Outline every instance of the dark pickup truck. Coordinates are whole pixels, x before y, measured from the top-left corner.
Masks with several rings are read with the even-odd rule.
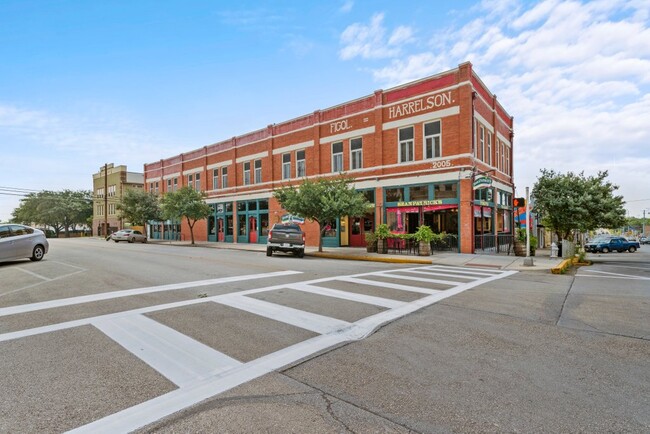
[[[585,244],[585,251],[595,253],[601,252],[606,253],[615,251],[620,252],[628,251],[632,253],[640,248],[640,244],[637,242],[629,241],[622,237],[610,237],[606,238],[599,238]]]
[[[301,258],[304,256],[305,240],[305,234],[297,224],[275,224],[268,234],[267,247],[266,252],[267,256],[272,256],[273,252],[278,251],[285,252],[291,252],[295,255]]]

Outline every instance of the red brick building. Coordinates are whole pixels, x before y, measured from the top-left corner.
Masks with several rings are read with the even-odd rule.
[[[364,233],[385,222],[397,233],[413,233],[420,224],[427,224],[437,231],[457,235],[459,251],[467,253],[480,249],[489,250],[509,239],[512,232],[513,158],[513,119],[473,71],[471,63],[464,63],[455,69],[370,95],[169,158],[144,165],[145,189],[162,194],[188,184],[205,192],[214,211],[210,218],[197,224],[194,229],[196,240],[233,243],[265,243],[268,229],[286,214],[272,196],[273,189],[291,183],[299,184],[303,178],[338,176],[341,171],[355,179],[355,188],[365,193],[374,206],[374,212],[362,218],[343,218],[332,222],[323,246],[365,246]],[[189,239],[189,229],[183,223],[162,222],[152,224],[149,230],[151,238]],[[306,222],[307,245],[318,245],[318,230],[315,224]]]

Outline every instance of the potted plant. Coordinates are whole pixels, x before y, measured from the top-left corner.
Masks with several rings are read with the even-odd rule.
[[[431,242],[434,238],[435,235],[433,231],[428,225],[423,225],[418,227],[416,232],[413,235],[414,239],[419,242],[418,250],[419,256],[427,256],[431,255]]]
[[[516,256],[526,256],[526,233],[525,229],[518,228],[516,234],[514,244],[514,251]],[[535,256],[535,251],[538,241],[536,237],[531,234],[530,237],[530,256]]]
[[[377,252],[377,237],[375,233],[371,231],[367,231],[369,232],[365,232],[365,237],[367,252],[369,253],[373,252]]]
[[[377,226],[375,231],[375,235],[377,239],[377,252],[379,253],[386,254],[388,251],[387,237],[388,239],[391,235],[390,229],[387,224],[381,224]]]

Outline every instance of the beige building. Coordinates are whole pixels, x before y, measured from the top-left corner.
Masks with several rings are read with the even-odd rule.
[[[130,226],[130,223],[122,220],[118,216],[117,204],[120,203],[123,193],[130,188],[138,188],[142,189],[144,186],[144,177],[143,173],[129,172],[125,165],[116,166],[112,163],[100,167],[98,173],[93,174],[93,222],[92,227],[93,233],[103,236],[116,231]],[[106,225],[108,225],[109,232],[106,231]]]

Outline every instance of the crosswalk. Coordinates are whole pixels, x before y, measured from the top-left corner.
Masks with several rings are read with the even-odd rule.
[[[71,431],[77,433],[94,432],[129,432],[225,391],[341,343],[365,338],[382,325],[451,296],[488,282],[509,276],[516,272],[476,268],[432,265],[325,278],[276,285],[148,307],[10,333],[0,334],[0,342],[43,333],[90,324],[174,383],[178,388],[166,394],[113,414]],[[151,318],[147,314],[201,303],[215,303],[313,332],[315,336],[253,360],[242,362],[226,354]],[[279,291],[324,297],[358,305],[373,306],[376,313],[351,321],[297,308],[287,303],[282,304],[261,299]],[[19,309],[26,312],[46,308],[40,304],[35,306],[23,306]],[[71,304],[89,300],[67,300]],[[0,315],[9,313],[0,309]],[[405,301],[404,294],[410,295]]]

